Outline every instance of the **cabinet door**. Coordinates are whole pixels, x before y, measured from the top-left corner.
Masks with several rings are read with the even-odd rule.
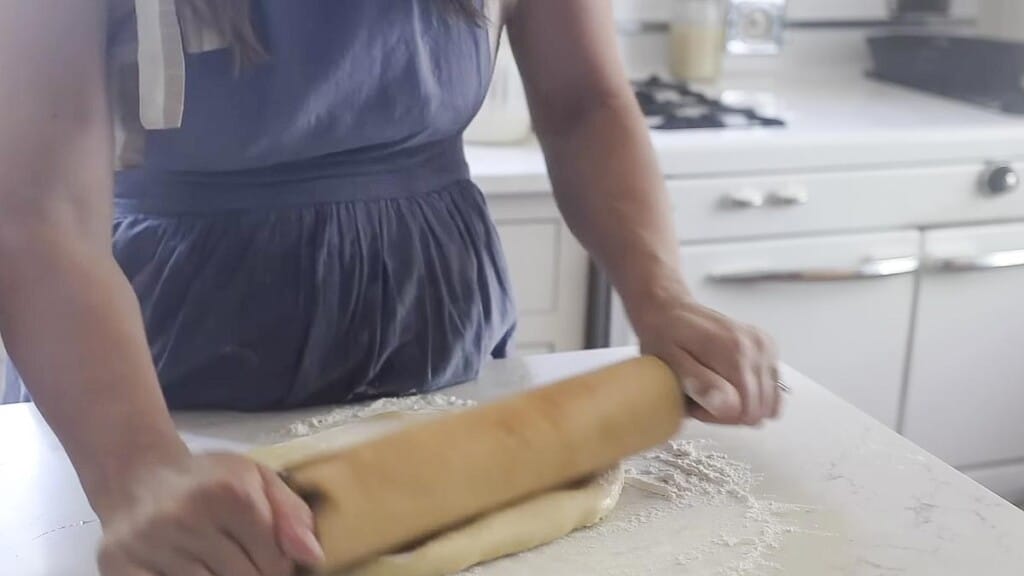
[[[489,204],[504,250],[518,313],[518,321],[515,339],[515,353],[521,355],[537,354],[581,349],[584,343],[588,268],[589,262],[586,253],[572,235],[559,214],[552,198],[548,195],[537,197],[515,197],[490,199]]]
[[[962,466],[1024,460],[1024,314],[1024,223],[929,231],[925,236],[926,271],[922,276],[912,350],[904,428],[905,435],[953,465]]]
[[[762,327],[776,339],[783,360],[890,427],[897,423],[913,304],[914,278],[919,247],[919,234],[915,230],[886,233],[687,246],[682,249],[682,267],[694,294],[703,303],[737,319]],[[612,318],[621,316],[621,308]]]

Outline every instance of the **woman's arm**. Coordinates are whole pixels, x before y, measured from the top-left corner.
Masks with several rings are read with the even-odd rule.
[[[645,351],[660,356],[675,368],[687,393],[704,408],[694,415],[709,421],[755,424],[778,413],[779,399],[775,381],[775,354],[770,340],[755,329],[737,323],[692,301],[679,270],[679,253],[671,218],[671,208],[650,142],[649,135],[618,55],[611,5],[607,0],[518,0],[508,22],[509,36],[524,80],[534,124],[544,151],[556,198],[566,221],[580,240],[602,266],[621,295]]]
[[[0,186],[0,331],[37,405],[65,447],[107,534],[100,565],[105,575],[192,573],[189,563],[204,562],[211,573],[224,576],[290,573],[290,560],[278,551],[279,541],[298,561],[317,561],[308,509],[277,478],[238,456],[192,457],[177,435],[157,383],[135,294],[113,258],[111,246],[112,130],[105,83],[105,4],[103,0],[2,0],[0,8]]]
[[[111,253],[112,130],[105,87],[104,8],[99,1],[19,0],[3,2],[4,16],[0,21],[0,102],[0,222],[0,326],[11,355],[41,411],[65,445],[94,503],[103,507],[104,487],[115,486],[130,462],[140,458],[177,458],[188,453],[176,434],[159,389],[145,339],[136,298]]]

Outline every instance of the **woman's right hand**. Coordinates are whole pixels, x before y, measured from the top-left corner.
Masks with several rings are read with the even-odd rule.
[[[128,480],[115,498],[107,499],[97,509],[104,528],[104,538],[99,552],[98,563],[102,576],[291,576],[296,565],[315,567],[323,561],[323,552],[315,537],[312,511],[274,472],[242,456],[227,454],[192,455],[172,465],[149,467]]]

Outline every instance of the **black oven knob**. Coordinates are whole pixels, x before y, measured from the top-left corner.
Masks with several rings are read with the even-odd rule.
[[[991,194],[998,195],[1015,191],[1020,185],[1020,177],[1013,167],[1007,164],[998,164],[993,166],[985,173],[984,185],[987,192]]]

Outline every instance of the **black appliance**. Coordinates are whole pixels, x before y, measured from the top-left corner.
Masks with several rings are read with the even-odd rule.
[[[880,79],[1013,114],[1024,114],[1024,44],[972,37],[923,34],[892,34],[868,38],[874,68],[869,74]]]

